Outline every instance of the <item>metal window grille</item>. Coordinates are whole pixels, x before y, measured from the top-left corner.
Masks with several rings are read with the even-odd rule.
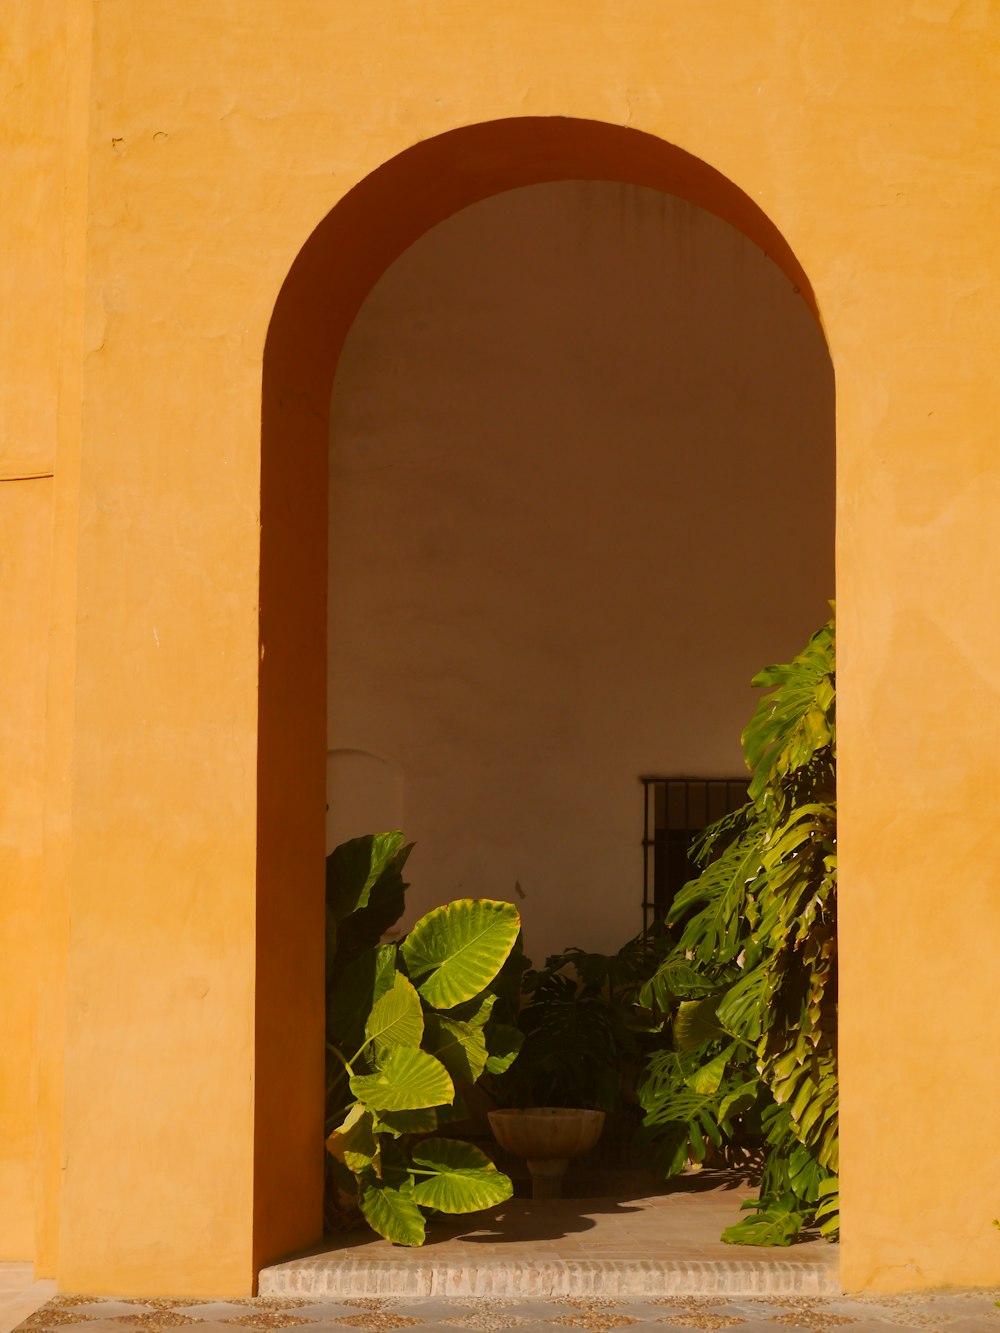
[[[653,923],[668,920],[671,905],[680,888],[698,873],[698,868],[690,859],[691,848],[698,834],[712,823],[746,803],[749,777],[733,778],[641,777],[644,793],[643,856],[643,929],[648,930]]]

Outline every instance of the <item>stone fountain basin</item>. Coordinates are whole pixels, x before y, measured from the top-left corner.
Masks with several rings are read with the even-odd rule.
[[[603,1130],[605,1115],[603,1111],[575,1108],[537,1108],[492,1110],[488,1113],[492,1131],[501,1146],[511,1152],[532,1162],[570,1159],[587,1152],[595,1146]]]

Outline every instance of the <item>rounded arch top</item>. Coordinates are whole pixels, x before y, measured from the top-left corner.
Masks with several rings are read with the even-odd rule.
[[[302,391],[316,392],[325,409],[342,341],[369,291],[388,266],[426,231],[461,209],[506,190],[551,181],[581,179],[615,181],[664,191],[713,213],[746,235],[780,268],[818,319],[814,290],[791,247],[765,212],[741,189],[710,164],[679,147],[646,132],[604,122],[563,117],[516,117],[463,126],[420,142],[389,159],[350,190],[319,223],[296,258],[279,295],[269,329],[265,358],[275,370],[282,361]],[[303,325],[315,327],[308,358],[303,356]]]
[[[722,173],[683,149],[644,132],[602,122],[556,117],[521,117],[468,125],[420,142],[385,162],[348,192],[316,227],[298,254],[280,290],[268,330],[263,363],[260,471],[260,561],[257,798],[257,898],[254,1263],[305,1244],[310,1218],[319,1219],[323,1173],[314,1148],[322,1140],[323,880],[327,778],[326,710],[327,488],[331,392],[340,353],[354,318],[385,269],[425,232],[466,207],[518,187],[558,181],[600,180],[660,190],[708,211],[734,226],[769,256],[816,314],[813,292],[790,246],[761,208]],[[288,1099],[289,1068],[298,1071],[298,1098],[292,1115]],[[303,1181],[297,1194],[288,1184]]]

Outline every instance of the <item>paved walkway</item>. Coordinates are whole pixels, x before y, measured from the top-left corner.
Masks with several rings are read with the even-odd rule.
[[[564,1297],[545,1300],[348,1298],[319,1302],[306,1299],[250,1299],[242,1301],[129,1301],[59,1296],[30,1317],[21,1328],[32,1333],[172,1333],[184,1327],[190,1333],[270,1333],[287,1328],[292,1333],[345,1333],[350,1329],[379,1333],[385,1330],[468,1330],[472,1333],[554,1333],[558,1330],[658,1329],[662,1333],[699,1333],[704,1330],[722,1330],[726,1333],[863,1333],[867,1330],[918,1330],[922,1333],[974,1333],[1000,1330],[1000,1311],[995,1304],[999,1291],[942,1295],[869,1298],[823,1297],[749,1298],[673,1297],[648,1300],[625,1300],[595,1297]]]
[[[233,1333],[255,1332],[332,1333],[336,1330],[480,1330],[484,1333],[609,1329],[724,1330],[730,1333],[776,1333],[782,1329],[816,1333],[894,1329],[962,1333],[1000,1328],[1000,1291],[887,1297],[846,1297],[837,1293],[836,1248],[817,1241],[777,1251],[725,1246],[718,1239],[721,1229],[739,1216],[739,1203],[750,1192],[733,1177],[705,1173],[656,1192],[620,1177],[618,1192],[591,1198],[538,1202],[515,1199],[488,1213],[432,1222],[424,1248],[403,1251],[362,1230],[261,1274],[262,1297],[247,1300],[143,1299],[63,1295],[52,1298],[52,1283],[27,1287],[31,1270],[8,1264],[6,1293],[0,1264],[0,1333],[19,1325],[27,1333]]]
[[[739,1220],[741,1202],[754,1194],[737,1173],[707,1171],[655,1186],[644,1173],[613,1173],[614,1190],[602,1189],[593,1197],[538,1201],[518,1198],[476,1215],[437,1219],[428,1226],[426,1245],[413,1251],[394,1246],[364,1228],[310,1253],[261,1272],[261,1295],[317,1298],[348,1297],[571,1297],[640,1298],[674,1295],[812,1295],[837,1293],[837,1247],[818,1239],[779,1250],[729,1246],[719,1239],[723,1227]]]
[[[56,1293],[56,1284],[50,1281],[34,1282],[31,1263],[0,1262],[0,1333],[8,1333],[31,1315]]]

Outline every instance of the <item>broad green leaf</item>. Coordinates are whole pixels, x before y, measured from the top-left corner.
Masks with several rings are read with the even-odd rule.
[[[375,971],[372,995],[373,1003],[377,1001],[392,988],[397,974],[396,967],[396,962],[398,954],[398,945],[390,942],[379,947],[375,953]]]
[[[754,1216],[723,1230],[721,1238],[725,1243],[772,1247],[788,1247],[798,1234],[803,1224],[803,1216],[783,1202],[775,1202],[764,1206],[756,1205],[751,1200],[751,1206],[756,1206],[758,1210]]]
[[[360,1103],[356,1103],[348,1113],[341,1125],[330,1134],[326,1141],[327,1151],[356,1174],[371,1166],[376,1153],[377,1146],[373,1133],[372,1116]]]
[[[839,1178],[835,1176],[828,1176],[818,1187],[818,1197],[824,1202],[822,1206],[827,1206],[828,1202],[834,1198],[839,1198]]]
[[[683,1152],[699,1157],[706,1142],[729,1138],[739,1127],[763,1132],[768,1146],[755,1216],[727,1230],[724,1239],[732,1243],[787,1245],[812,1210],[824,1235],[837,1232],[836,1197],[824,1194],[828,1173],[837,1171],[836,970],[836,725],[834,628],[831,620],[791,663],[765,669],[752,682],[769,690],[744,733],[745,756],[751,772],[748,805],[704,832],[694,853],[702,872],[676,894],[672,911],[683,927],[675,948],[639,996],[672,1019],[676,1050],[653,1054],[637,1091],[653,1156],[677,1169]],[[727,1054],[704,1063],[704,1046],[720,1035],[713,1021],[738,1040]],[[702,1054],[702,1068],[693,1067],[691,1051]]]
[[[655,1136],[649,1142],[651,1166],[666,1178],[679,1174],[689,1164],[688,1125],[669,1125],[666,1132]]]
[[[703,1162],[706,1154],[706,1145],[700,1129],[698,1119],[693,1119],[688,1128],[688,1141],[689,1159],[698,1162]]]
[[[458,1140],[432,1138],[422,1141],[414,1150],[412,1155],[414,1166],[435,1172],[431,1177],[420,1177],[413,1191],[413,1199],[422,1206],[434,1208],[446,1213],[465,1213],[490,1207],[512,1197],[512,1183],[482,1151],[472,1145]]]
[[[817,1203],[819,1185],[827,1177],[827,1173],[808,1149],[800,1145],[791,1152],[788,1161],[789,1184],[797,1199],[808,1204]]]
[[[687,1085],[692,1091],[704,1096],[716,1093],[720,1087],[728,1064],[736,1048],[734,1043],[714,1057],[711,1061],[701,1067],[687,1079]]]
[[[337,846],[326,860],[326,888],[327,904],[337,922],[342,921],[353,912],[367,906],[371,889],[386,867],[403,847],[404,839],[402,832],[394,831],[352,839]]]
[[[485,994],[479,995],[469,1002],[453,1007],[449,1010],[448,1017],[456,1021],[468,1022],[480,1027],[485,1027],[490,1018],[498,997],[491,991]]]
[[[701,972],[686,959],[672,955],[642,987],[638,997],[640,1005],[647,1008],[657,1008],[666,1012],[674,999],[704,997],[718,993],[719,982]]]
[[[485,1067],[487,1073],[495,1075],[504,1073],[513,1063],[521,1049],[525,1035],[518,1029],[507,1024],[493,1023],[486,1030],[486,1037],[488,1056]]]
[[[406,886],[402,872],[412,848],[411,844],[400,848],[381,866],[377,877],[367,890],[367,901],[353,910],[340,922],[337,932],[337,963],[342,964],[377,946],[384,933],[397,921],[404,911]]]
[[[407,978],[397,971],[394,976],[392,988],[380,997],[373,1007],[365,1027],[365,1035],[371,1042],[375,1051],[380,1056],[392,1045],[411,1047],[420,1045],[424,1031],[424,1020],[423,1011],[418,994]]]
[[[377,1137],[378,1150],[374,1165],[375,1172],[382,1184],[398,1190],[412,1183],[409,1164],[400,1144],[395,1136],[382,1134]],[[366,1185],[370,1180],[366,1174],[362,1179],[362,1184]]]
[[[454,1099],[454,1085],[445,1067],[431,1055],[416,1047],[395,1046],[388,1048],[376,1072],[369,1075],[357,1075],[350,1079],[351,1090],[357,1099],[376,1112],[406,1110],[450,1104]]]
[[[397,946],[389,943],[376,951],[367,950],[345,966],[328,987],[327,996],[327,1040],[349,1055],[358,1050],[365,1039],[364,1029],[372,1008],[392,986],[396,973],[395,965]]]
[[[406,1134],[432,1132],[438,1128],[439,1115],[437,1108],[417,1108],[400,1111],[379,1111],[375,1121],[375,1132],[384,1131],[394,1136]]]
[[[487,1063],[487,1047],[483,1028],[472,1022],[459,1022],[438,1014],[431,1012],[426,1015],[426,1031],[424,1047],[441,1061],[453,1078],[469,1083],[477,1082]]]
[[[397,1189],[372,1178],[360,1191],[359,1200],[361,1211],[371,1227],[380,1235],[394,1243],[407,1246],[419,1246],[424,1242],[425,1228],[424,1218],[413,1198],[412,1185],[407,1181]]]
[[[740,1083],[725,1095],[719,1106],[718,1117],[720,1123],[728,1121],[734,1116],[742,1115],[753,1107],[760,1095],[762,1085],[760,1079],[752,1078]]]
[[[408,972],[425,1002],[440,1009],[449,1009],[478,995],[496,976],[510,952],[519,933],[520,921],[517,909],[509,903],[485,899],[460,899],[433,910],[419,920],[402,943],[400,951]]]
[[[764,1026],[770,1019],[770,990],[771,980],[767,963],[759,967],[745,974],[731,986],[718,1003],[716,1012],[719,1020],[726,1030],[752,1043],[760,1039]]]
[[[828,1240],[836,1240],[839,1230],[839,1177],[831,1176],[821,1182],[817,1191],[819,1201],[816,1208],[815,1219],[824,1238]]]
[[[719,1022],[716,1016],[718,997],[710,997],[703,999],[684,1001],[679,1005],[673,1024],[673,1034],[676,1047],[682,1051],[692,1051],[711,1040],[727,1035],[726,1031]]]

